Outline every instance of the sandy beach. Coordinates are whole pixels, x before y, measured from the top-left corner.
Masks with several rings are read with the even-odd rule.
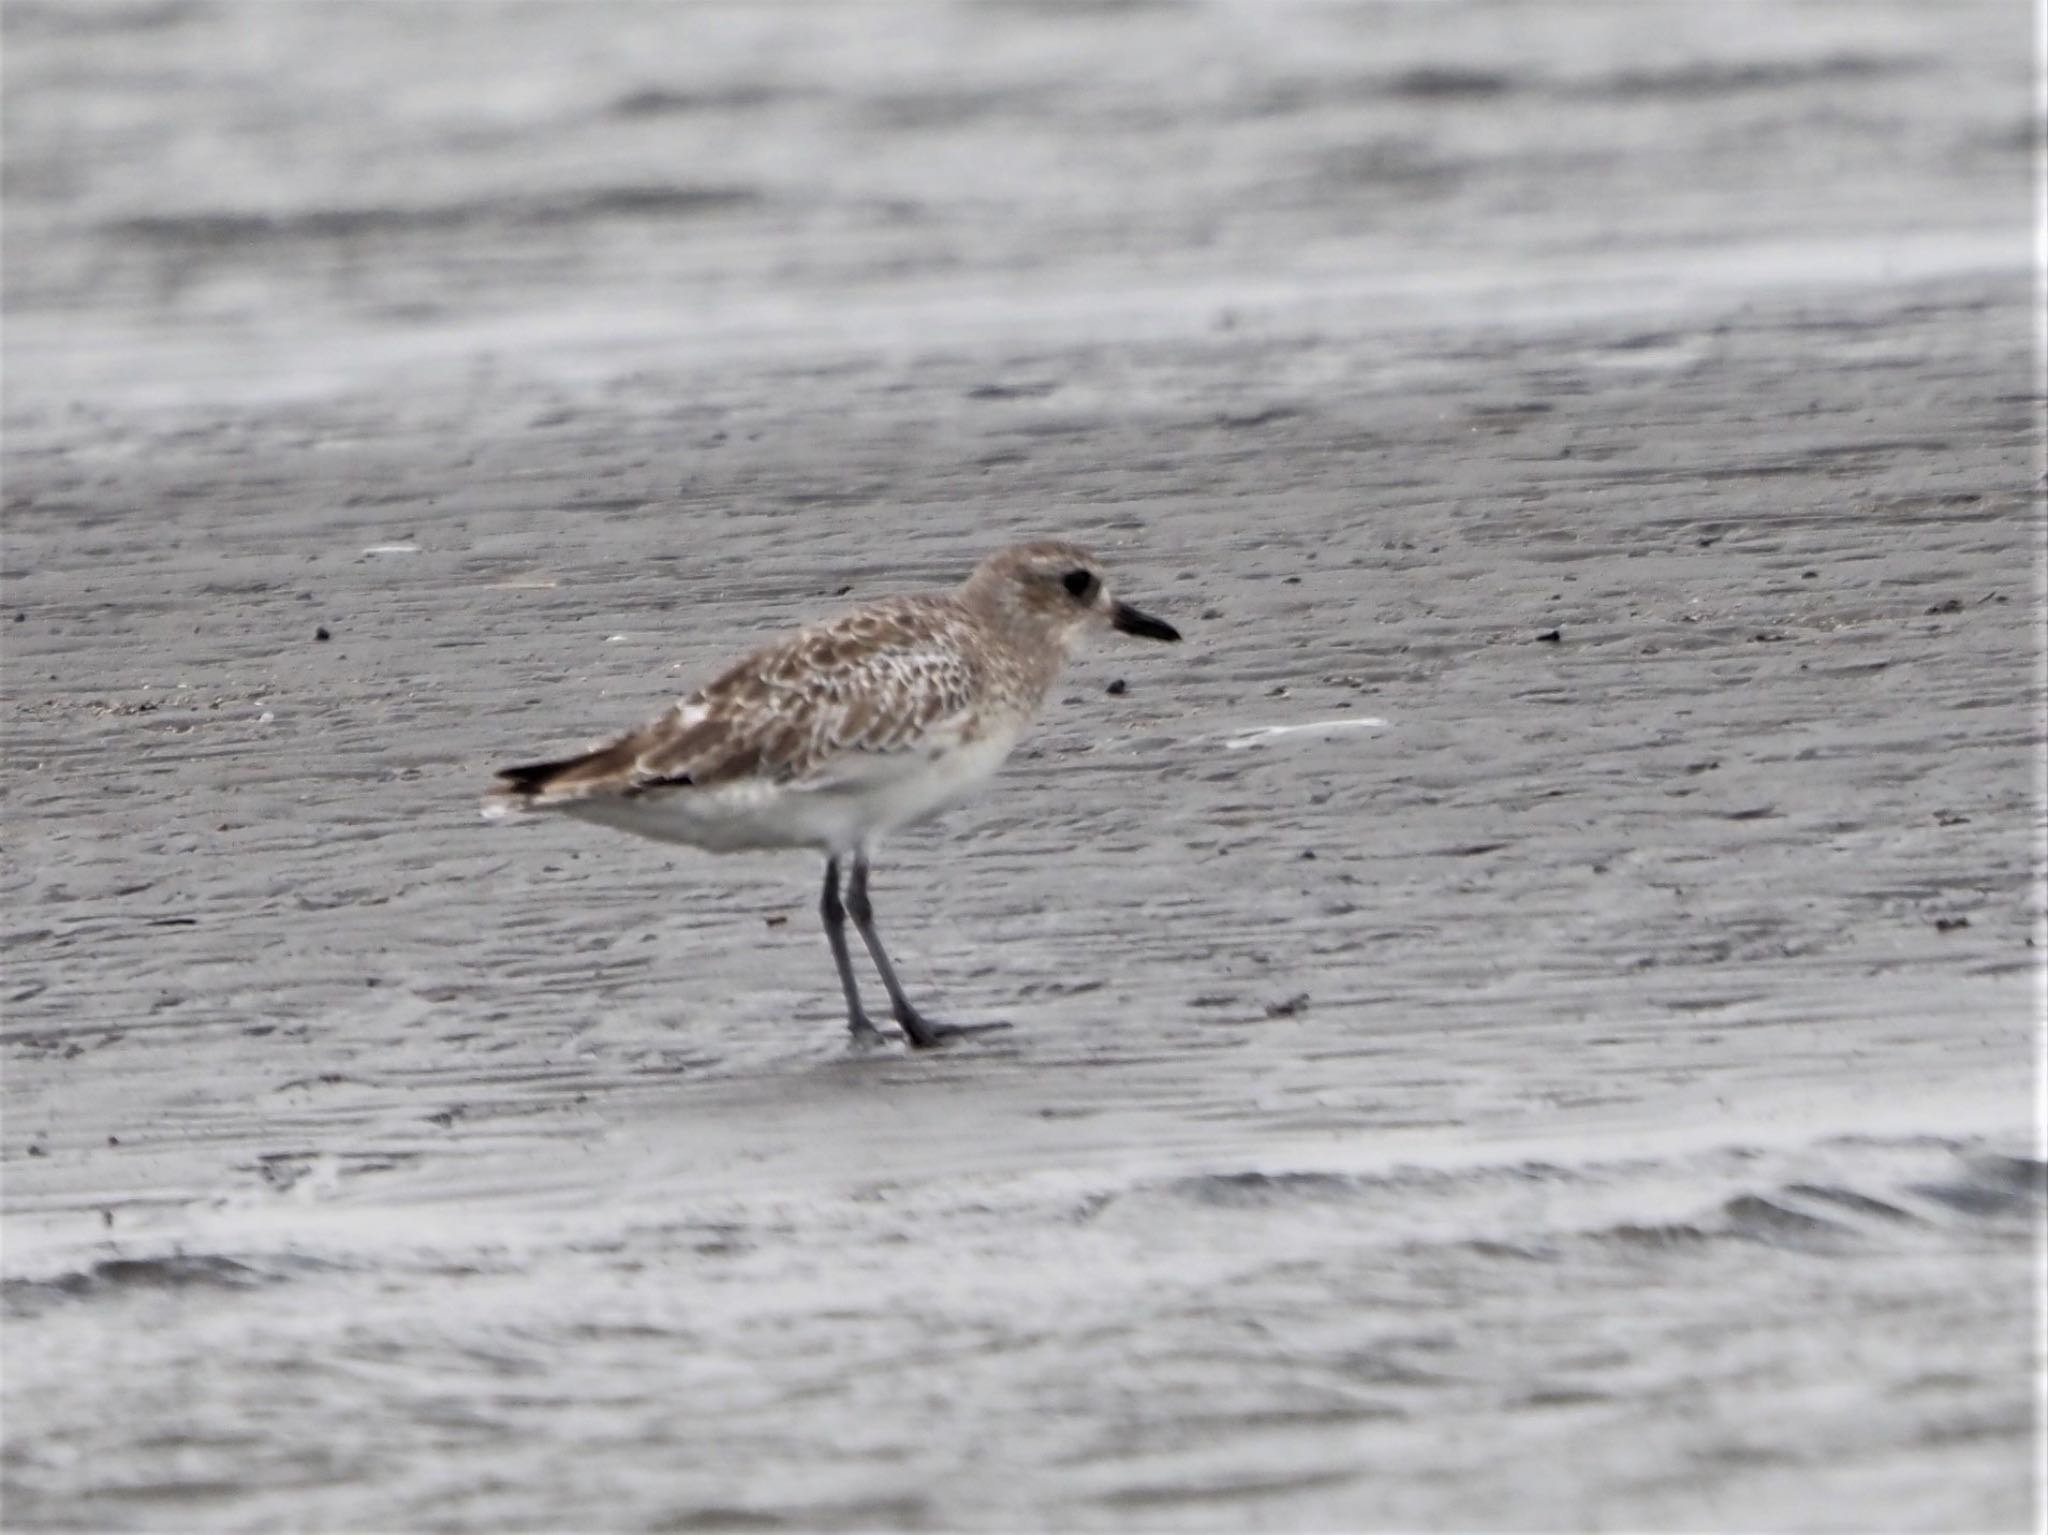
[[[2016,6],[1167,5],[790,8],[8,4],[5,25],[4,1007],[4,1519],[9,1529],[2027,1529],[2034,1520],[2044,619],[2026,15]],[[486,826],[475,804],[493,769],[635,724],[760,637],[867,597],[955,582],[998,542],[1045,534],[1084,541],[1186,644],[1097,648],[984,798],[891,844],[875,895],[907,979],[940,1017],[1016,1027],[932,1056],[849,1053],[806,857],[696,857],[575,825]]]

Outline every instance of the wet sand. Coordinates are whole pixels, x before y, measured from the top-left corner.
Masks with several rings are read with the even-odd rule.
[[[172,176],[264,115],[347,113],[316,68],[304,102],[275,101],[264,60],[382,56],[363,7],[252,24],[235,90],[196,65],[244,12],[139,11],[100,32],[10,5],[5,456],[5,1512],[10,1528],[2015,1528],[2032,1519],[2033,1273],[2042,1206],[2033,1091],[2041,970],[2043,606],[2019,28],[1976,6],[1945,31],[1901,5],[1720,38],[1551,7],[1403,7],[1375,39],[1346,11],[1284,27],[1227,7],[982,12],[894,45],[822,20],[773,51],[730,15],[672,80],[635,59],[632,31],[544,68],[545,11],[421,13],[528,90],[431,89],[429,60],[393,66],[431,187],[387,206],[335,165],[302,207],[226,208]],[[1187,644],[1099,649],[985,798],[888,849],[876,899],[909,984],[942,1017],[1017,1027],[929,1058],[847,1051],[806,858],[695,858],[570,824],[489,827],[474,812],[491,768],[632,724],[760,635],[863,597],[956,580],[993,543],[1042,532],[1084,539]],[[88,171],[154,128],[165,189]],[[101,105],[80,142],[57,134],[48,80]],[[111,77],[125,57],[164,70],[130,121]],[[774,146],[832,169],[794,195]]]

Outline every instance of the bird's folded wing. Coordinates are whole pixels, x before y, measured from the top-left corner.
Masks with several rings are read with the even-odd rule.
[[[805,631],[756,653],[650,722],[576,759],[555,766],[539,793],[547,801],[713,788],[747,780],[814,789],[846,787],[892,776],[931,752],[957,744],[973,732],[977,678],[960,649],[908,625],[874,625],[874,615],[863,613]]]
[[[825,645],[797,665],[736,669],[663,715],[634,766],[645,787],[667,784],[713,787],[743,778],[820,788],[890,772],[890,762],[956,743],[972,720],[973,678],[962,658],[946,648],[914,647],[836,651]]]

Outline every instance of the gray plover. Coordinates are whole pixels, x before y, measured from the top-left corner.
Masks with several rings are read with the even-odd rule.
[[[888,994],[894,1018],[914,1048],[1004,1024],[959,1027],[933,1024],[909,1002],[877,932],[869,896],[870,854],[881,836],[948,808],[994,773],[1045,700],[1066,657],[1089,631],[1106,627],[1164,642],[1181,638],[1172,626],[1112,597],[1096,559],[1073,544],[1045,541],[1010,546],[988,556],[956,591],[885,598],[761,647],[647,724],[577,756],[500,770],[484,813],[555,812],[656,840],[714,851],[810,848],[826,856],[820,912],[855,1038],[867,1043],[880,1035],[862,1008],[844,928],[851,915]],[[851,866],[841,898],[842,864]]]

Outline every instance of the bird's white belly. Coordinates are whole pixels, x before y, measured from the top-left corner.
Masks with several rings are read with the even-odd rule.
[[[658,841],[687,845],[715,852],[800,847],[845,854],[876,837],[933,815],[969,794],[996,772],[1014,743],[1015,734],[1001,731],[958,746],[838,762],[834,771],[816,780],[781,784],[756,780],[628,798],[603,797],[565,803],[558,808],[571,816]]]
[[[933,815],[968,795],[993,776],[1007,756],[1016,739],[1015,732],[994,732],[977,740],[923,755],[911,770],[882,778],[860,791],[872,835],[890,831]]]

